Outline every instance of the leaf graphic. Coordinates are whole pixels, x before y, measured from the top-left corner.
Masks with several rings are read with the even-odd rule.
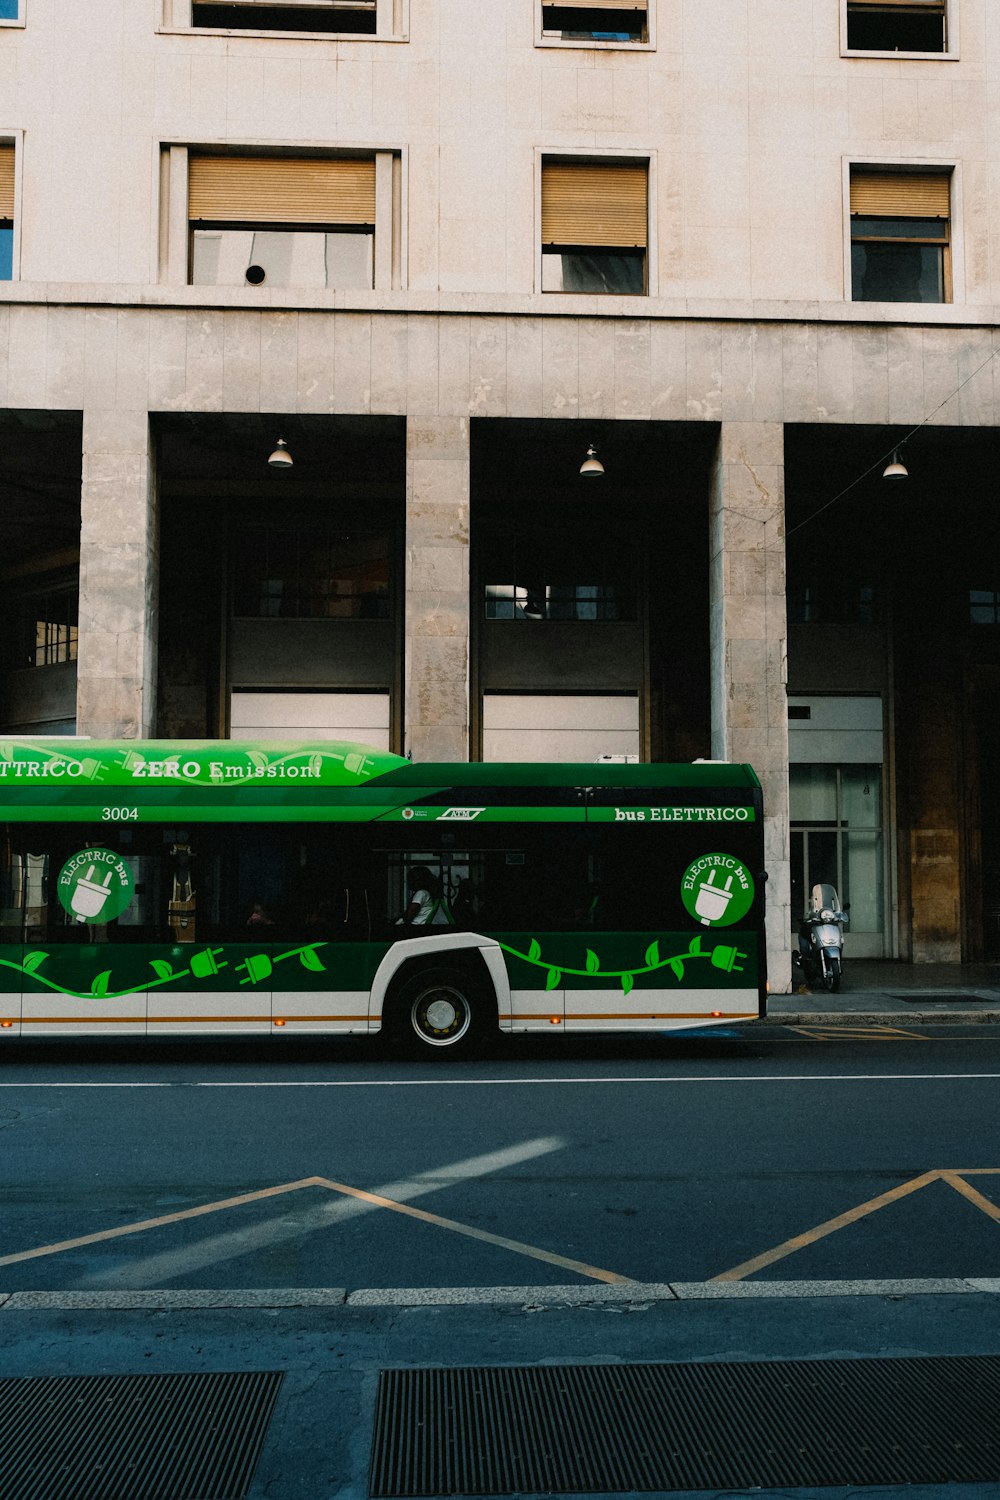
[[[683,981],[684,973],[683,964],[679,958],[675,958],[670,961],[669,966],[679,981]]]
[[[171,965],[168,961],[162,959],[151,959],[149,963],[161,980],[167,980],[175,976]]]
[[[645,960],[648,967],[653,968],[659,966],[659,942],[654,940],[649,946],[646,951]]]
[[[307,969],[317,972],[325,971],[326,967],[320,959],[313,946],[300,950],[299,956],[302,966]]]
[[[628,995],[633,987],[634,982],[633,977],[629,972],[622,975],[621,982],[623,994]]]
[[[107,970],[98,975],[93,981],[91,991],[92,996],[99,998],[106,997],[111,976],[111,971]]]
[[[692,939],[689,945],[688,954],[694,957],[700,957],[704,955],[701,945],[701,940],[700,935],[696,934]]]
[[[588,949],[586,955],[586,969],[589,974],[594,974],[598,972],[600,968],[600,962],[598,957],[594,951]]]
[[[540,956],[541,950],[539,942],[533,938],[529,946],[528,955],[528,960],[532,962],[537,962]]]
[[[22,965],[22,970],[26,973],[33,973],[49,955],[43,951],[33,951],[25,956]]]
[[[561,969],[553,968],[549,972],[546,981],[546,990],[549,991],[555,988],[560,984],[562,977]]]

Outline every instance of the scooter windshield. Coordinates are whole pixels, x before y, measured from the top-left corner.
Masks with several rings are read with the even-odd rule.
[[[818,912],[824,910],[839,910],[839,899],[835,888],[831,884],[814,884],[811,894],[810,908],[812,912]]]

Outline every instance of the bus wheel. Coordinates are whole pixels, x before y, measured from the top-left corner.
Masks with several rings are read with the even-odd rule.
[[[404,985],[393,1011],[392,1038],[412,1054],[433,1052],[467,1056],[478,1050],[486,1039],[488,1007],[482,993],[482,987],[459,969],[436,969],[421,971]]]

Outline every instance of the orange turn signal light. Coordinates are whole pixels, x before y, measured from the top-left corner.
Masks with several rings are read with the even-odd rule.
[[[274,1020],[274,1025],[277,1027],[283,1027],[286,1023],[284,1019],[279,1018]]]
[[[557,1016],[550,1016],[550,1024],[555,1025],[561,1024],[561,1018]]]

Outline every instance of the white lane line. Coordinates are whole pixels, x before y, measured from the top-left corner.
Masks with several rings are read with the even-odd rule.
[[[479,1178],[561,1149],[567,1144],[561,1137],[546,1137],[528,1141],[514,1147],[469,1158],[370,1190],[370,1199],[344,1198],[284,1214],[276,1219],[211,1236],[184,1247],[149,1256],[113,1270],[95,1273],[81,1281],[81,1287],[98,1286],[111,1277],[117,1287],[143,1289],[263,1249],[295,1240],[375,1211],[382,1206],[370,1200],[376,1197],[404,1203],[464,1181]]]
[[[410,1080],[284,1080],[182,1082],[3,1082],[0,1090],[142,1089],[282,1089],[327,1088],[335,1089],[508,1087],[646,1084],[744,1084],[837,1082],[1000,1081],[1000,1072],[951,1073],[908,1073],[844,1074],[681,1076],[653,1075],[610,1077],[562,1077],[548,1076],[525,1078],[447,1079],[439,1077]]]

